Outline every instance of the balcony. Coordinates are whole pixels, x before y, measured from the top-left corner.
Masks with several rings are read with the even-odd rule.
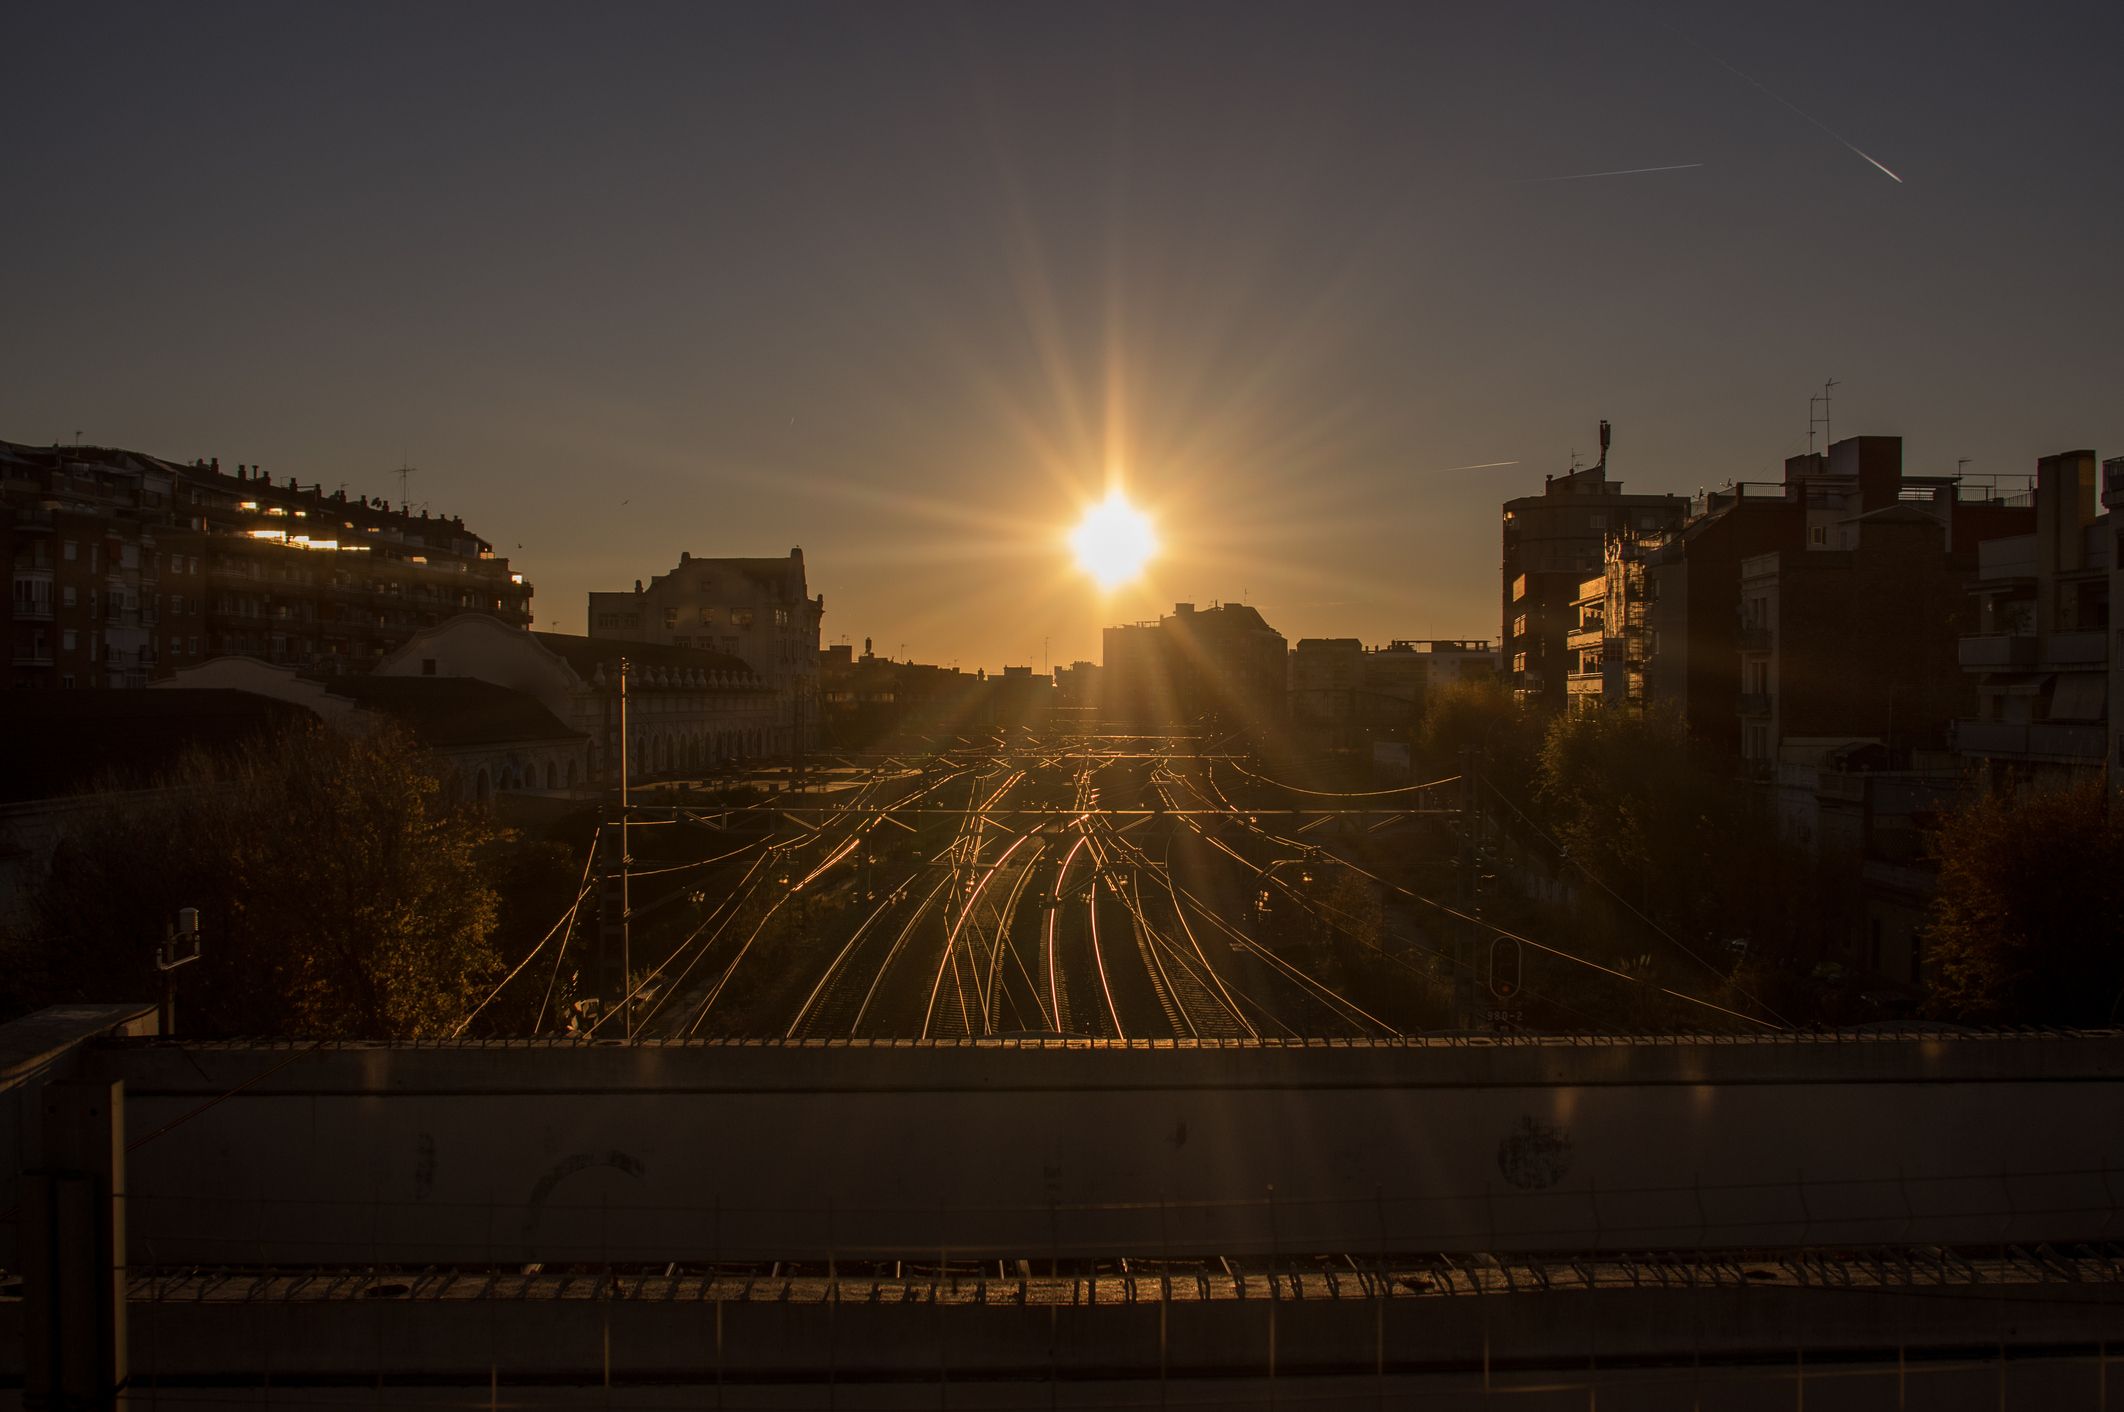
[[[1773,711],[1773,695],[1765,692],[1743,692],[1738,699],[1738,715],[1747,718],[1769,718]]]
[[[1738,643],[1741,651],[1752,653],[1768,653],[1773,649],[1773,630],[1766,626],[1743,626],[1738,633]]]
[[[2075,763],[2100,764],[2106,757],[2106,727],[2100,723],[2064,722],[2006,723],[1966,719],[1955,722],[1955,745],[1961,751],[1968,754]]]
[[[2055,632],[2042,642],[2041,661],[2044,666],[2080,666],[2104,662],[2108,659],[2104,631],[2097,629],[2087,631]]]
[[[2032,634],[2007,633],[1964,636],[1958,642],[1958,659],[1962,668],[1972,670],[2033,669],[2036,660],[2037,640]]]
[[[1596,623],[1571,629],[1566,636],[1566,649],[1573,653],[1598,649],[1602,646],[1604,629],[1601,625]]]

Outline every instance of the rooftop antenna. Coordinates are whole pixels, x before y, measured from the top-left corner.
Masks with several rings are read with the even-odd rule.
[[[400,504],[403,509],[410,510],[410,502],[408,492],[409,477],[419,469],[407,464],[407,456],[402,453],[401,466],[392,473],[398,477],[400,485]]]
[[[1821,427],[1825,452],[1832,441],[1830,411],[1831,389],[1842,384],[1832,377],[1824,381],[1822,394],[1810,397],[1808,444],[1809,455],[1813,454],[1814,444],[1814,430],[1817,424]],[[1820,416],[1816,416],[1815,409],[1819,404]]]

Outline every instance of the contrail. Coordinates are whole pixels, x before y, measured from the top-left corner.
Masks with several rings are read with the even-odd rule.
[[[1705,163],[1693,162],[1692,163],[1552,176],[1520,179],[1524,182],[1548,182],[1592,179],[1596,178],[1686,170],[1703,167]]]
[[[1519,460],[1508,460],[1488,463],[1481,463],[1445,468],[1438,468],[1440,473],[1478,469],[1505,467],[1521,464]]]
[[[1899,184],[1904,184],[1903,178],[1830,127],[1697,42],[1683,34],[1684,39],[1721,66],[1826,134],[1866,162]]]

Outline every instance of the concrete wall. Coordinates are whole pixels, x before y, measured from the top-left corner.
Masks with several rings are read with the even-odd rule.
[[[136,1138],[209,1105],[131,1154],[133,1258],[143,1263],[546,1262],[957,1256],[1665,1248],[1802,1244],[2064,1242],[2114,1229],[2124,1143],[2124,1035],[1900,1040],[1188,1049],[706,1045],[279,1048],[122,1042],[85,1053],[83,1073],[125,1080],[128,1122]]]

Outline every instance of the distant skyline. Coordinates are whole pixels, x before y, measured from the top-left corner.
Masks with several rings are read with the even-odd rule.
[[[665,573],[681,555],[805,555],[825,637],[972,669],[1099,657],[1099,628],[1194,602],[1246,600],[1290,639],[1495,636],[1499,503],[1596,454],[1596,422],[1615,423],[1610,472],[1633,490],[1689,493],[1733,479],[1772,479],[1806,445],[1808,398],[1835,376],[1834,435],[1901,434],[1912,472],[2025,476],[2039,455],[2081,447],[2124,454],[2124,203],[2112,93],[2124,13],[2116,4],[1619,9],[1530,3],[1484,7],[1286,6],[74,6],[15,11],[0,29],[16,62],[0,165],[15,211],[1,235],[0,437],[219,458],[395,501],[405,458],[414,502],[463,518],[533,579],[538,626],[582,631],[585,594]],[[1064,536],[1118,470],[1168,548],[1139,584],[1105,598],[1071,567]]]

